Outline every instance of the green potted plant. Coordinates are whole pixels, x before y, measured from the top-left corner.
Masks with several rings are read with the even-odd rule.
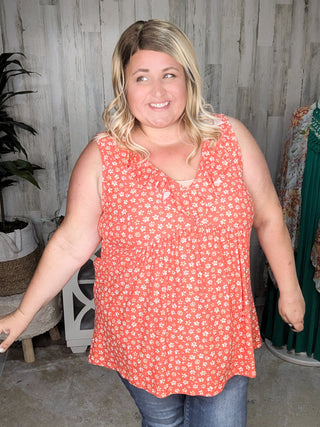
[[[9,109],[13,107],[6,102],[17,96],[21,96],[34,92],[29,90],[15,91],[10,89],[8,83],[21,75],[29,75],[33,72],[24,69],[19,59],[25,56],[21,53],[11,52],[0,54],[0,296],[17,294],[25,290],[37,264],[40,253],[39,245],[31,221],[25,218],[6,218],[5,213],[4,189],[18,183],[18,179],[24,179],[39,188],[38,183],[34,176],[34,171],[43,168],[28,161],[28,156],[26,150],[22,145],[19,139],[18,129],[36,135],[36,131],[33,127],[13,118]],[[17,158],[17,154],[24,156]]]

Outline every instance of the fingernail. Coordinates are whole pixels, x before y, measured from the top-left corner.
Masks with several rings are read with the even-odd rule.
[[[5,351],[5,349],[1,347],[0,348],[0,353],[4,353]]]

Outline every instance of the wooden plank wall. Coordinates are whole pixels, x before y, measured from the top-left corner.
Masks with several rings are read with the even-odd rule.
[[[237,117],[247,125],[257,140],[267,159],[274,180],[277,174],[285,137],[292,112],[295,108],[312,103],[320,97],[320,0],[100,0],[0,0],[0,21],[1,29],[0,50],[5,51],[20,51],[26,54],[26,66],[38,73],[19,82],[15,87],[33,89],[36,93],[18,100],[14,108],[18,117],[38,129],[37,137],[23,136],[31,160],[44,166],[44,170],[38,173],[41,191],[35,189],[27,183],[21,183],[14,190],[10,189],[6,192],[7,213],[31,215],[43,234],[47,235],[54,225],[51,221],[65,196],[71,169],[88,140],[103,127],[101,116],[104,106],[113,97],[109,71],[112,52],[119,35],[129,24],[138,19],[160,18],[172,21],[185,31],[195,46],[203,79],[204,97],[216,110]],[[261,287],[261,275],[263,259],[258,243],[253,236],[252,253],[255,294],[258,298]]]

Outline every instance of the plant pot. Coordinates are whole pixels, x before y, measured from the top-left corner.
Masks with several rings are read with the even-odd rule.
[[[26,223],[25,227],[21,229],[17,229],[13,232],[9,233],[4,233],[0,232],[0,297],[19,294],[25,291],[28,286],[36,268],[41,255],[41,250],[38,237],[36,235],[34,227],[30,219],[26,218],[18,218]]]

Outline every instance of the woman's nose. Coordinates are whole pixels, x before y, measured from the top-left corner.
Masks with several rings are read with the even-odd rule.
[[[156,97],[162,97],[165,92],[164,83],[161,78],[161,80],[155,80],[153,83],[152,90],[152,94]]]

